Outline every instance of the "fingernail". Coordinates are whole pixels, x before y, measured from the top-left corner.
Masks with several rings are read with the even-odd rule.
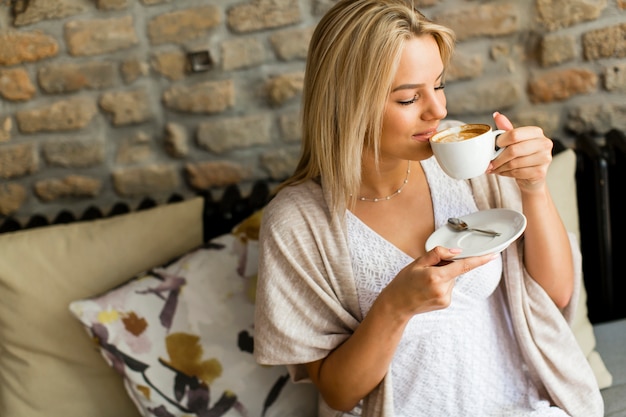
[[[500,112],[496,111],[492,114],[492,118],[493,116],[495,118],[499,113]]]
[[[462,252],[463,250],[460,248],[449,248],[449,251],[452,253],[458,254]]]

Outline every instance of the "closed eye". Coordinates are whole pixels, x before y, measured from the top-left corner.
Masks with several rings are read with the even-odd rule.
[[[418,100],[419,96],[419,95],[416,94],[411,100],[403,101],[399,101],[398,103],[404,106],[410,105],[414,103]],[[444,90],[445,86],[443,83],[438,86],[437,86],[433,89],[436,91]]]
[[[405,101],[399,101],[399,105],[400,104],[404,106],[412,104],[416,102],[418,98],[418,97],[416,94],[411,100]]]

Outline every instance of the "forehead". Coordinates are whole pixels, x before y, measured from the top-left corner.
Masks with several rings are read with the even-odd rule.
[[[442,72],[444,67],[440,52],[437,43],[433,37],[429,35],[414,37],[407,40],[404,44],[392,87],[392,89],[402,84],[421,84],[429,82],[433,82],[438,79]]]

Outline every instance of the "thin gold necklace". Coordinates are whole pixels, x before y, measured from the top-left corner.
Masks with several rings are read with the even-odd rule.
[[[410,165],[411,161],[409,159],[407,169],[406,176],[401,186],[393,193],[385,197],[375,198],[361,197],[357,197],[359,201],[369,202],[373,202],[386,201],[391,199],[396,196],[400,194],[405,186],[408,182],[410,171]]]

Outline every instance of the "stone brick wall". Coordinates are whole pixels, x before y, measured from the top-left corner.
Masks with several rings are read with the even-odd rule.
[[[292,171],[299,151],[298,112],[307,44],[317,20],[334,0],[0,0],[0,216],[24,218],[38,213],[50,216],[67,209],[78,215],[91,205],[105,210],[119,200],[135,204],[147,196],[159,202],[174,194],[187,196],[206,188],[218,197],[226,185],[240,182],[244,193],[256,178],[282,179]],[[550,136],[569,141],[573,132],[590,131],[602,134],[612,127],[626,129],[626,0],[414,0],[427,16],[455,28],[460,40],[448,80],[447,92],[450,117],[490,124],[493,110],[505,112],[517,123],[541,125]]]

